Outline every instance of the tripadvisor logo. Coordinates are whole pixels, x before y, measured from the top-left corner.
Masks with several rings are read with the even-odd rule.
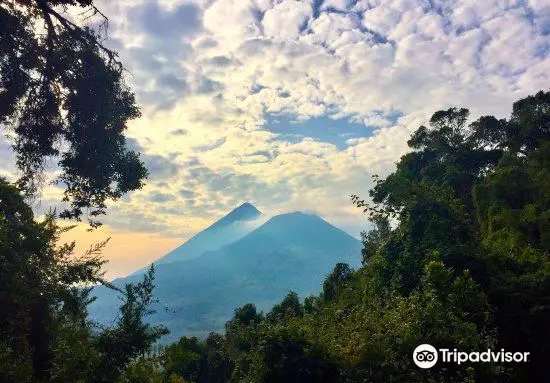
[[[489,350],[482,352],[470,352],[470,353],[447,349],[442,348],[438,350],[434,347],[428,344],[421,344],[413,351],[413,360],[416,365],[421,368],[426,369],[433,367],[441,356],[441,362],[454,363],[460,364],[467,362],[528,362],[529,352],[507,352],[503,349],[496,352]]]
[[[413,355],[413,360],[418,367],[426,369],[433,367],[437,363],[438,359],[438,353],[436,349],[432,346],[428,344],[421,344],[414,350]]]

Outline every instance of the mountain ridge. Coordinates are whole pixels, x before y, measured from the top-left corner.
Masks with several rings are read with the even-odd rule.
[[[218,249],[206,252],[195,258],[168,263],[156,264],[155,293],[160,302],[154,307],[157,312],[148,319],[153,324],[163,324],[171,330],[171,335],[163,341],[177,340],[181,335],[205,336],[212,331],[223,331],[224,324],[231,316],[235,308],[254,301],[259,310],[268,310],[291,290],[297,292],[301,298],[318,293],[324,279],[338,262],[344,262],[355,268],[360,265],[360,251],[362,246],[360,241],[316,215],[299,212],[292,212],[274,216],[242,237]],[[90,306],[90,316],[101,324],[111,322],[116,312],[117,302],[116,295],[104,288],[97,288],[95,292],[99,299]],[[141,280],[140,274],[112,281],[117,286]]]
[[[203,230],[194,235],[182,244],[172,250],[160,258],[154,261],[155,264],[171,263],[195,258],[206,252],[218,249],[246,235],[253,227],[250,223],[258,219],[263,215],[258,209],[248,202],[245,202]]]
[[[221,227],[226,226],[238,221],[247,221],[251,220],[256,219],[264,213],[258,210],[255,206],[248,202],[245,202],[206,228],[205,230],[214,229]]]

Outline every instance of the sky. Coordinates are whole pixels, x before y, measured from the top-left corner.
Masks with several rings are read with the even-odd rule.
[[[143,117],[128,123],[128,146],[140,151],[150,174],[146,187],[110,204],[104,227],[90,234],[82,224],[70,234],[82,249],[107,236],[112,238],[104,254],[109,261],[107,277],[126,275],[159,257],[245,201],[270,214],[299,210],[315,213],[355,236],[368,226],[364,215],[350,203],[351,193],[367,197],[373,174],[388,175],[406,150],[408,137],[436,111],[454,106],[470,108],[472,120],[484,115],[508,118],[513,102],[550,85],[550,1],[465,0],[461,1],[417,0],[354,1],[350,0],[206,0],[188,1],[166,0],[101,0],[97,5],[110,18],[107,45],[118,51],[127,69],[127,80],[135,92]],[[0,141],[0,171],[15,178],[8,142]],[[62,190],[46,186],[36,211],[60,201]]]

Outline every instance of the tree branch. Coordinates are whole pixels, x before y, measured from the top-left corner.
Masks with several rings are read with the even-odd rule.
[[[109,64],[114,62],[118,67],[122,68],[121,62],[119,61],[115,52],[107,48],[97,40],[95,36],[60,14],[47,4],[45,0],[36,0],[37,5],[43,12],[46,18],[51,22],[50,15],[54,17],[72,36],[84,44],[95,46],[105,53],[109,59]],[[108,18],[92,4],[92,8],[95,14],[100,14],[106,21],[108,24]],[[48,20],[46,20],[47,24]]]

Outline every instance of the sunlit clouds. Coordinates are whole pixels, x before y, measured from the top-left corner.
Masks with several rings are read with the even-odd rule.
[[[226,0],[210,1],[104,1],[101,7],[111,20],[109,46],[118,50],[128,70],[128,79],[142,107],[143,117],[130,123],[128,144],[141,151],[151,174],[146,187],[110,204],[104,234],[120,232],[120,240],[143,244],[138,252],[122,245],[106,252],[114,260],[137,258],[125,268],[128,273],[150,261],[246,200],[268,213],[297,210],[313,211],[354,235],[366,226],[362,214],[350,204],[349,194],[367,195],[372,174],[386,175],[407,149],[407,137],[437,109],[458,106],[470,107],[474,118],[482,111],[506,118],[513,101],[549,86],[550,6],[545,1],[359,1],[343,0],[309,1]],[[122,275],[125,269],[117,266],[111,275]]]

